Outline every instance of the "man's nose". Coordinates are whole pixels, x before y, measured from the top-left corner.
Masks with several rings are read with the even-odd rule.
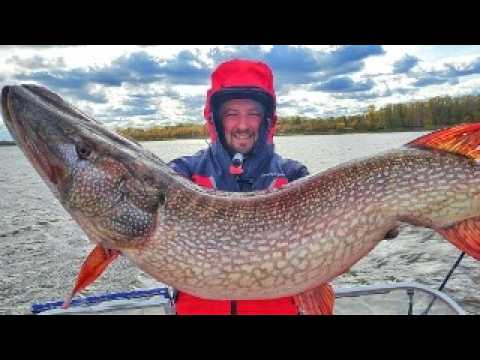
[[[237,125],[237,128],[241,130],[250,128],[249,127],[248,115],[241,115],[239,118]]]

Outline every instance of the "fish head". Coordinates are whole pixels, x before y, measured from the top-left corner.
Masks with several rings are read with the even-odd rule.
[[[87,234],[91,241],[108,249],[119,249],[137,246],[147,239],[153,231],[155,216],[164,203],[168,185],[164,172],[167,167],[163,162],[136,142],[127,139],[107,129],[98,121],[88,116],[67,103],[60,97],[46,88],[35,85],[5,86],[2,90],[2,101],[3,117],[7,127],[21,149],[56,197]]]

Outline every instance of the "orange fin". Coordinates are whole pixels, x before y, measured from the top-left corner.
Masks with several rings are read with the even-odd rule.
[[[409,146],[420,147],[424,148],[441,150],[465,156],[474,159],[480,159],[480,123],[469,123],[435,131],[414,140],[406,145]]]
[[[331,284],[327,283],[321,285],[317,287],[294,296],[295,303],[304,314],[309,315],[333,315],[333,311],[335,299],[335,295]]]
[[[77,278],[76,284],[70,295],[66,297],[65,301],[62,307],[65,309],[68,308],[74,295],[96,280],[104,271],[111,262],[117,258],[120,253],[119,251],[106,249],[99,245],[97,245],[90,253],[82,265]]]
[[[458,223],[452,226],[446,228],[436,229],[436,230],[454,245],[461,250],[477,260],[480,260],[480,217],[476,217]]]

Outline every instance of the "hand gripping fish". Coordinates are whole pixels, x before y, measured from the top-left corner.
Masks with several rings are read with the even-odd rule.
[[[83,265],[71,297],[96,279],[120,253],[141,269],[160,281],[190,294],[209,299],[261,299],[294,296],[298,305],[308,314],[332,314],[335,294],[328,282],[346,271],[375,247],[400,222],[431,228],[472,257],[480,258],[480,123],[465,124],[427,134],[400,148],[350,162],[288,184],[280,189],[249,193],[229,193],[201,188],[173,171],[155,155],[141,146],[110,131],[45,88],[32,85],[5,86],[2,91],[3,120],[19,146],[54,194],[96,246]]]

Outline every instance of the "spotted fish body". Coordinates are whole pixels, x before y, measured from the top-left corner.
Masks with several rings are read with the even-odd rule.
[[[251,193],[229,193],[201,188],[175,173],[159,159],[139,145],[107,130],[45,88],[29,85],[5,87],[2,91],[2,106],[5,123],[20,147],[58,199],[96,246],[83,265],[72,296],[97,278],[120,253],[158,280],[185,292],[209,299],[259,299],[294,296],[298,304],[314,313],[331,313],[333,297],[329,281],[343,273],[375,247],[400,222],[433,228],[459,248],[480,260],[480,196],[480,168],[479,164],[480,124],[467,124],[433,133],[418,139],[402,148],[367,158],[359,159],[288,184],[280,189]]]
[[[183,187],[173,186],[164,213],[157,215],[157,231],[144,248],[123,250],[124,254],[149,274],[184,291],[208,298],[222,299],[227,298],[244,299],[267,298],[298,294],[326,282],[343,273],[376,246],[400,220],[433,228],[444,228],[463,220],[480,214],[480,167],[471,159],[448,153],[405,148],[366,159],[355,161],[288,185],[284,189],[258,194],[254,197],[237,194],[219,196],[213,192],[186,191]]]

